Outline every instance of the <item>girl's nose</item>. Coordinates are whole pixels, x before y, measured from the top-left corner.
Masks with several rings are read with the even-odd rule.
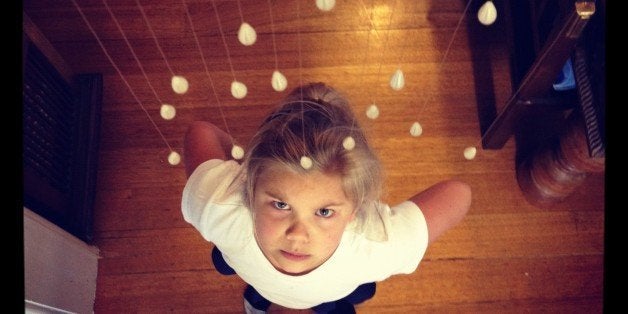
[[[307,226],[304,223],[297,219],[295,219],[292,223],[290,227],[286,230],[286,235],[288,240],[292,241],[307,242],[309,241],[309,234]]]

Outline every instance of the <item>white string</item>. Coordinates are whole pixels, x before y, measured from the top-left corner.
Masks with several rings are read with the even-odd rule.
[[[360,4],[361,3],[367,17],[370,22],[370,28],[367,33],[367,37],[365,50],[364,57],[362,64],[364,65],[363,68],[362,74],[359,78],[359,83],[361,83],[356,86],[360,86],[363,79],[366,75],[367,71],[366,72],[368,61],[369,50],[370,42],[370,37],[371,31],[375,31],[376,36],[378,34],[371,16],[373,11],[372,9],[370,13],[369,13],[368,9],[367,9],[362,0],[360,0]],[[372,7],[373,0],[371,0],[371,5]]]
[[[201,47],[190,15],[188,11],[188,7],[186,1],[182,0],[184,7],[185,12],[192,31],[193,36],[201,57],[205,72],[209,80],[211,88],[217,104],[218,104],[218,108],[222,119],[225,126],[225,129],[233,145],[236,145],[230,131],[223,111],[222,106],[217,94],[213,81],[209,72],[202,48]]]
[[[357,86],[360,86],[363,80],[367,73],[368,55],[369,55],[370,37],[371,31],[374,31],[379,40],[379,36],[372,18],[373,10],[369,11],[367,7],[364,4],[362,0],[359,1],[370,23],[369,31],[368,29],[367,33],[367,37],[365,50],[363,62],[362,73],[363,74],[358,77],[359,83]],[[351,133],[351,137],[353,134],[353,128],[355,127],[356,119],[355,115],[352,122]],[[371,8],[373,5],[373,0],[371,0]]]
[[[174,151],[152,118],[135,93],[133,89],[128,82],[108,52],[104,45],[84,14],[82,10],[75,0],[71,0],[73,4],[77,9],[82,18],[88,27],[90,31],[95,37],[103,52],[125,84],[129,90],[135,100],[144,112],[170,151]]]
[[[456,27],[441,60],[438,65],[438,67],[442,67],[449,52],[452,44],[461,24],[464,19],[472,1],[473,0],[469,0],[464,10],[459,19]],[[428,93],[426,91],[423,95],[422,99],[423,99],[422,103],[420,107],[418,117],[421,114],[427,103],[428,98],[432,98],[433,97],[428,97]]]
[[[221,23],[220,19],[215,2],[215,0],[212,0],[211,2],[214,10],[215,16],[217,20],[219,31],[220,32],[224,47],[227,55],[228,61],[234,81],[238,81],[236,79],[235,73],[230,55],[229,49],[223,32]]]
[[[152,37],[153,38],[158,49],[165,63],[171,74],[171,76],[175,76],[175,74],[164,53],[157,39],[157,37],[151,25],[139,0],[136,0],[136,3],[150,32]]]
[[[461,24],[465,17],[470,7],[472,0],[468,0],[468,1],[458,21],[451,38],[441,60],[438,65],[439,68],[443,66],[446,59],[451,49],[452,44],[458,31],[460,28]],[[465,148],[464,153],[465,158],[469,160],[475,158],[476,150],[475,146],[478,146],[478,143],[474,146]],[[421,116],[427,104],[427,100],[434,98],[429,96],[427,92],[423,92],[423,100],[417,115],[417,119]],[[420,125],[416,121],[411,128],[411,134],[415,135],[413,132],[415,131],[414,128],[417,123],[419,128],[417,134],[421,134],[423,129],[420,129]],[[480,139],[481,144],[482,139]]]
[[[237,2],[238,9],[241,20],[241,23],[244,23],[244,18],[241,6],[240,0],[235,1]]]
[[[104,5],[111,17],[122,36],[133,57],[142,73],[147,82],[147,83],[156,99],[157,99],[159,104],[163,103],[151,83],[140,61],[130,43],[125,33],[119,23],[116,17],[108,5],[106,0],[102,0]]]
[[[301,109],[302,140],[303,140],[304,155],[300,158],[300,164],[303,168],[307,170],[312,166],[312,162],[311,158],[307,156],[308,151],[307,148],[307,144],[305,138],[304,112],[304,103],[302,73],[302,63],[301,40],[301,34],[300,30],[301,26],[300,11],[300,7],[299,0],[297,0],[297,31],[298,54],[299,60],[299,74]]]
[[[275,35],[275,31],[273,18],[271,0],[268,0],[271,27],[272,41],[274,54],[275,62],[275,69],[278,70],[278,59],[276,43]]]
[[[381,70],[383,62],[383,58],[386,51],[389,47],[388,48],[388,43],[391,36],[390,36],[392,21],[393,14],[397,5],[397,0],[395,0],[390,14],[388,24],[385,42],[383,46],[384,47],[380,55],[380,60],[376,77],[376,90],[379,85],[379,77],[381,73]],[[369,96],[371,100],[372,103],[376,103],[372,94],[372,89],[369,89]]]
[[[374,30],[376,35],[378,38],[379,40],[379,35],[376,28],[375,24],[372,18],[372,14],[373,10],[372,9],[370,14],[367,8],[362,0],[359,0],[360,3],[365,12],[370,24],[370,30]],[[373,8],[373,1],[371,0],[371,8]]]

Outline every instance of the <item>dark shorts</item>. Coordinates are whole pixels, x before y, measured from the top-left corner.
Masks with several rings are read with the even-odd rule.
[[[353,305],[361,303],[373,297],[376,290],[376,285],[375,281],[370,283],[362,284],[347,296],[339,300],[320,304],[312,308],[313,311],[317,313],[354,313]],[[259,310],[266,311],[269,307],[271,303],[263,297],[251,286],[248,284],[243,297],[254,307]],[[232,275],[236,273],[225,261],[220,251],[215,246],[212,252],[212,260],[217,271],[224,275]]]

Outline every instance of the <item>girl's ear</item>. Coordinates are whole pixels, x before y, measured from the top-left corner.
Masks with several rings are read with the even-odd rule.
[[[357,213],[359,209],[359,208],[356,207],[352,212],[349,218],[349,222],[352,222],[356,217]]]

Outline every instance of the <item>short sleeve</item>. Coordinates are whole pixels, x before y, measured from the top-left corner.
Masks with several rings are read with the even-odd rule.
[[[422,212],[418,206],[413,201],[405,201],[391,208],[390,224],[391,228],[389,235],[389,239],[391,248],[394,252],[390,252],[396,257],[396,266],[399,268],[392,270],[393,273],[408,274],[414,272],[425,254],[428,244],[428,233],[427,224]]]
[[[234,220],[238,220],[246,210],[242,204],[240,195],[228,195],[226,194],[232,184],[237,178],[240,166],[237,162],[230,160],[226,161],[214,159],[200,164],[195,170],[189,178],[184,188],[182,195],[182,213],[185,221],[193,225],[207,241],[216,242],[224,232],[222,229],[225,225],[232,225]]]
[[[334,269],[335,273],[342,274],[349,272],[355,274],[354,279],[357,284],[375,281],[382,281],[393,275],[402,274],[410,274],[416,270],[426,251],[428,243],[428,235],[427,224],[422,212],[416,204],[410,201],[405,201],[392,207],[382,203],[378,206],[382,222],[387,236],[385,240],[374,240],[359,232],[347,231],[339,250],[343,254],[339,254],[337,259],[338,264]],[[356,259],[362,262],[356,264]]]

